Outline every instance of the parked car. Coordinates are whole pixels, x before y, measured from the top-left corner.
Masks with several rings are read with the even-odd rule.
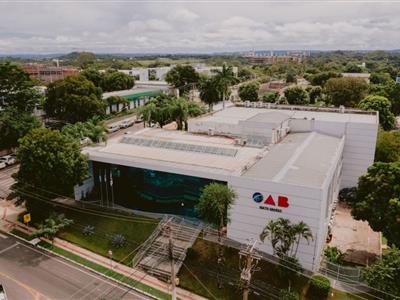
[[[0,300],[6,300],[8,299],[4,288],[2,284],[0,284]]]
[[[80,140],[80,144],[81,146],[85,146],[88,145],[92,143],[92,141],[89,137],[85,137]]]
[[[0,169],[2,169],[6,168],[7,164],[6,166],[5,162],[0,161]]]
[[[119,125],[110,125],[112,126],[108,126],[107,131],[108,133],[112,133],[117,131],[121,128],[120,127]]]
[[[12,165],[16,163],[16,157],[13,155],[8,155],[0,157],[0,162],[4,162],[7,166]]]
[[[135,123],[142,123],[143,122],[143,118],[136,118],[135,121]]]
[[[125,120],[120,123],[120,128],[127,128],[131,126],[133,126],[134,122],[133,120]]]

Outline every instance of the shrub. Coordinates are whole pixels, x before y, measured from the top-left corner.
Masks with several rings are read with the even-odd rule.
[[[339,201],[343,202],[347,204],[349,204],[355,199],[356,193],[356,187],[353,187],[349,188],[344,188],[341,190],[340,191],[338,197]]]
[[[281,300],[298,300],[299,298],[299,296],[295,291],[291,291],[286,289],[281,289],[279,293],[278,299]]]
[[[112,243],[113,247],[118,248],[120,248],[124,246],[126,241],[126,237],[125,239],[124,235],[120,234],[115,234],[112,238]]]
[[[328,261],[335,264],[343,264],[344,254],[341,250],[336,247],[332,247],[328,246],[325,250],[324,252],[324,256],[326,259]]]
[[[93,235],[95,231],[95,227],[91,225],[86,225],[83,229],[82,231],[84,235],[89,236]]]
[[[330,283],[329,279],[321,275],[313,275],[310,281],[309,291],[311,296],[318,298],[316,299],[321,299],[325,298],[328,294],[330,289]]]

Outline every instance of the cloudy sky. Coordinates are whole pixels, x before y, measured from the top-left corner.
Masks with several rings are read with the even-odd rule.
[[[251,1],[196,0],[192,1],[147,0],[100,0],[96,1],[50,0],[37,1],[31,0],[0,0],[0,54],[21,53],[41,53],[64,52],[87,50],[98,52],[140,53],[147,52],[196,52],[240,51],[270,49],[318,49],[325,50],[348,49],[400,49],[400,0],[384,1],[331,0]]]

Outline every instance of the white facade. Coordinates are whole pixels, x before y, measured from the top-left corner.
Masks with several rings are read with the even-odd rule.
[[[262,109],[232,107],[211,115],[189,120],[189,132],[185,132],[157,129],[147,129],[114,140],[110,139],[105,147],[86,148],[84,152],[89,156],[89,160],[112,164],[127,166],[224,181],[237,193],[237,199],[229,212],[231,221],[227,228],[227,237],[240,242],[253,238],[257,240],[267,222],[279,218],[286,218],[295,223],[303,221],[311,228],[314,240],[309,243],[302,239],[297,255],[304,268],[311,270],[318,269],[332,213],[332,207],[341,186],[353,186],[373,160],[378,123],[378,116],[374,114],[304,111],[306,110]],[[271,243],[268,239],[263,243],[259,243],[257,247],[264,252],[272,253]],[[256,139],[263,135],[267,138],[258,143]],[[284,128],[279,138],[271,138]],[[254,140],[246,144],[241,143],[242,139]]]

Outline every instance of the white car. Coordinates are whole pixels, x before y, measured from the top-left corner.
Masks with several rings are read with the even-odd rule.
[[[0,157],[0,162],[4,162],[7,166],[12,165],[16,163],[16,160],[14,155],[8,155]]]
[[[112,126],[108,126],[107,131],[108,133],[112,133],[118,131],[120,128],[120,126],[116,125],[110,125]]]
[[[2,284],[0,284],[0,300],[6,300],[8,299],[6,294],[5,291],[5,290]]]
[[[6,166],[5,162],[0,161],[0,169],[2,169],[6,168]]]
[[[120,123],[120,128],[127,128],[131,126],[133,126],[134,122],[133,120],[125,120]]]

